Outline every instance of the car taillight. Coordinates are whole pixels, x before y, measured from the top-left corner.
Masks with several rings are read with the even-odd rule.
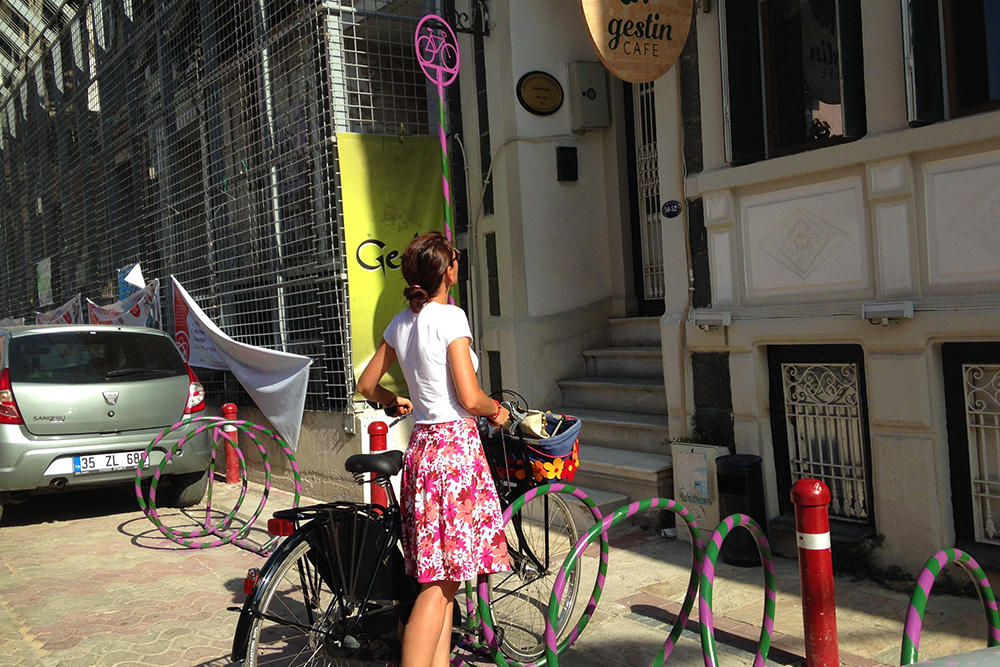
[[[259,578],[259,568],[250,568],[248,571],[244,581],[244,593],[248,595],[252,593],[255,586]]]
[[[9,369],[3,369],[0,373],[0,423],[7,424],[23,424],[24,422],[18,409],[12,389],[9,376]]]
[[[270,518],[267,523],[267,532],[272,535],[281,537],[291,535],[294,531],[295,527],[293,522],[287,519],[275,518]]]
[[[188,393],[188,399],[184,414],[190,414],[201,411],[205,409],[205,391],[192,369],[188,365],[187,369],[190,381]]]

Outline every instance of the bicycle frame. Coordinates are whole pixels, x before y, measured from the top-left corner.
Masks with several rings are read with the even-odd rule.
[[[395,629],[397,620],[407,616],[418,591],[416,582],[402,574],[402,560],[391,556],[398,545],[400,525],[399,507],[390,489],[389,507],[341,502],[275,512],[275,517],[294,521],[297,527],[291,536],[282,543],[262,569],[253,590],[242,607],[233,640],[232,661],[240,663],[246,660],[255,620],[263,619],[336,641],[344,637],[378,637]],[[305,541],[311,544],[317,557],[297,562],[299,580],[306,603],[307,625],[284,618],[271,617],[260,611],[271,582],[280,564]],[[317,589],[324,581],[333,595],[323,610],[309,600],[318,600]],[[354,559],[364,553],[363,570],[345,571],[345,554]],[[396,601],[392,606],[370,611],[375,595]],[[330,618],[337,619],[333,625],[322,629],[318,621]],[[356,559],[349,564],[358,566]]]

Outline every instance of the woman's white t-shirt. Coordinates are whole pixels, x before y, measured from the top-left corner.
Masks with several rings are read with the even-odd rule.
[[[397,314],[386,329],[383,337],[387,344],[394,349],[409,388],[416,423],[431,424],[460,420],[470,416],[458,400],[457,391],[447,363],[447,347],[454,341],[462,337],[473,339],[465,312],[455,305],[428,302],[418,314],[409,309]],[[478,357],[470,350],[474,370],[478,370]]]

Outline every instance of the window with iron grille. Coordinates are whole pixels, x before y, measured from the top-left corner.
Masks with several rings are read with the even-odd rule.
[[[818,479],[826,485],[831,495],[830,518],[857,524],[874,524],[874,505],[866,390],[862,349],[858,345],[824,345],[768,346],[771,422],[779,503],[782,513],[792,513],[790,490],[795,481],[805,478]]]
[[[952,508],[954,521],[956,546],[964,550],[976,550],[978,560],[992,568],[1000,563],[1000,450],[1000,341],[983,342],[949,342],[941,345],[941,355],[945,395]]]
[[[0,101],[0,282],[0,317],[32,317],[38,307],[34,265],[51,257],[53,300],[58,304],[79,293],[101,304],[117,300],[116,270],[140,262],[145,276],[161,278],[161,303],[170,304],[166,278],[173,273],[213,320],[235,340],[313,357],[306,408],[339,411],[349,408],[353,391],[336,132],[427,135],[438,102],[413,55],[413,32],[422,14],[441,9],[436,2],[411,0],[92,0],[80,4],[73,18],[55,26],[19,64],[18,81]],[[198,370],[209,391],[223,400],[241,400],[238,383],[227,373]],[[165,328],[173,330],[173,314],[165,307]],[[457,114],[451,114],[449,131],[457,130]]]

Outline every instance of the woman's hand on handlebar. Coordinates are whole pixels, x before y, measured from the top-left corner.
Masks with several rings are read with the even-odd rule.
[[[384,409],[387,416],[394,417],[399,417],[410,414],[413,412],[412,402],[408,398],[397,395],[393,403],[386,405]]]
[[[488,423],[494,426],[501,426],[508,421],[510,414],[507,408],[502,405],[499,405],[497,414],[487,418]]]

